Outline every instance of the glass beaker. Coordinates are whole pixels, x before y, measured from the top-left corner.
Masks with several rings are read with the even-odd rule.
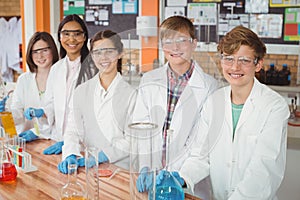
[[[0,143],[0,182],[14,182],[16,179],[17,175],[17,171],[15,166],[13,163],[11,154],[9,149],[8,148],[8,144],[7,140],[1,140]]]
[[[86,179],[86,183],[87,199],[91,199],[95,200],[99,199],[99,187],[98,168],[98,152],[99,152],[98,148],[94,147],[86,147],[85,150],[85,163]]]
[[[147,122],[142,122],[138,123],[133,123],[129,125],[130,133],[130,195],[131,199],[155,199],[155,189],[156,181],[155,179],[157,171],[162,168],[161,152],[162,142],[162,134],[157,125],[153,123]],[[145,183],[144,192],[138,192],[141,188],[141,181]]]
[[[7,135],[11,138],[15,136],[16,134],[17,136],[17,134],[14,121],[13,117],[11,112],[5,111],[0,113],[1,123]]]
[[[64,186],[62,187],[61,192],[61,200],[84,200],[87,198],[85,198],[86,196],[84,188],[77,180],[77,165],[75,164],[70,164],[69,162],[68,167],[68,183]]]

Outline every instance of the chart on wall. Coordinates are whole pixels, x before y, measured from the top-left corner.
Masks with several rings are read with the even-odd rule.
[[[270,7],[292,7],[296,6],[299,7],[300,3],[300,0],[270,0]]]
[[[100,30],[109,29],[118,33],[119,33],[123,40],[129,37],[135,39],[139,38],[136,34],[136,19],[138,12],[138,0],[85,0],[85,19],[91,36]]]
[[[300,39],[300,8],[286,8],[285,11],[284,31],[284,40],[287,41],[299,41]]]
[[[187,17],[192,21],[194,25],[216,25],[217,23],[217,4],[215,3],[189,3],[187,9]]]
[[[83,0],[64,0],[63,5],[64,16],[72,14],[76,14],[82,16],[84,15],[85,11],[85,1]]]
[[[254,14],[250,16],[250,29],[257,33],[257,35],[261,38],[277,38],[277,39],[281,38],[282,34],[283,16],[282,14]]]

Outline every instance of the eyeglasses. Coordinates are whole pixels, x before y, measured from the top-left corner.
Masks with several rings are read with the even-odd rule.
[[[46,48],[42,48],[34,50],[31,51],[31,55],[35,57],[41,54],[41,55],[45,56],[49,54],[50,52],[50,47],[44,47]]]
[[[237,64],[247,67],[251,65],[253,63],[255,66],[258,62],[258,58],[253,59],[243,56],[237,58]],[[232,66],[236,60],[234,56],[230,55],[226,55],[222,54],[221,56],[221,60],[222,64],[229,66]]]
[[[166,47],[169,47],[173,45],[174,43],[178,45],[184,45],[188,43],[189,41],[190,43],[194,40],[192,38],[180,37],[179,38],[173,39],[168,39],[162,40],[162,45]]]
[[[116,56],[117,52],[117,48],[101,48],[93,50],[92,51],[92,56],[97,57],[103,56],[108,57],[112,57]]]
[[[70,39],[72,37],[76,40],[81,40],[83,39],[85,35],[83,31],[75,30],[64,30],[60,32],[61,38],[68,39]]]

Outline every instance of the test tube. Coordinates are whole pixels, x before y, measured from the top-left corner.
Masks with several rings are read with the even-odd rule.
[[[37,135],[40,135],[40,132],[37,119],[35,115],[35,114],[34,110],[30,110],[30,115],[32,118],[32,119],[34,126],[35,131]]]

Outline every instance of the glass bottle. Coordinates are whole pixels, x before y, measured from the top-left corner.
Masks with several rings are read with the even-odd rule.
[[[75,164],[68,164],[68,183],[64,186],[62,187],[61,192],[61,200],[85,200],[85,192],[84,188],[77,180],[77,165]]]
[[[184,193],[183,189],[181,185],[178,181],[172,174],[169,170],[168,172],[168,168],[170,161],[170,147],[173,130],[167,130],[167,134],[166,151],[166,164],[167,162],[163,176],[162,182],[158,185],[156,185],[155,194],[155,199],[160,200],[184,200]],[[152,200],[152,195],[149,195],[149,200]]]
[[[0,182],[12,182],[16,181],[17,173],[17,171],[15,165],[13,164],[12,157],[8,148],[8,142],[5,140],[1,140],[0,143]]]
[[[283,63],[282,68],[279,72],[278,79],[279,85],[289,85],[290,83],[291,77],[291,73],[289,69],[288,68],[287,64],[284,64]]]
[[[278,83],[278,72],[275,68],[275,66],[272,62],[270,65],[270,67],[266,72],[266,84],[273,85],[277,85]]]
[[[7,135],[11,138],[18,134],[17,133],[15,126],[14,120],[11,112],[4,109],[4,111],[0,113],[1,126],[3,127]],[[8,98],[7,97],[5,86],[1,76],[0,77],[0,100],[1,102],[4,98]]]

